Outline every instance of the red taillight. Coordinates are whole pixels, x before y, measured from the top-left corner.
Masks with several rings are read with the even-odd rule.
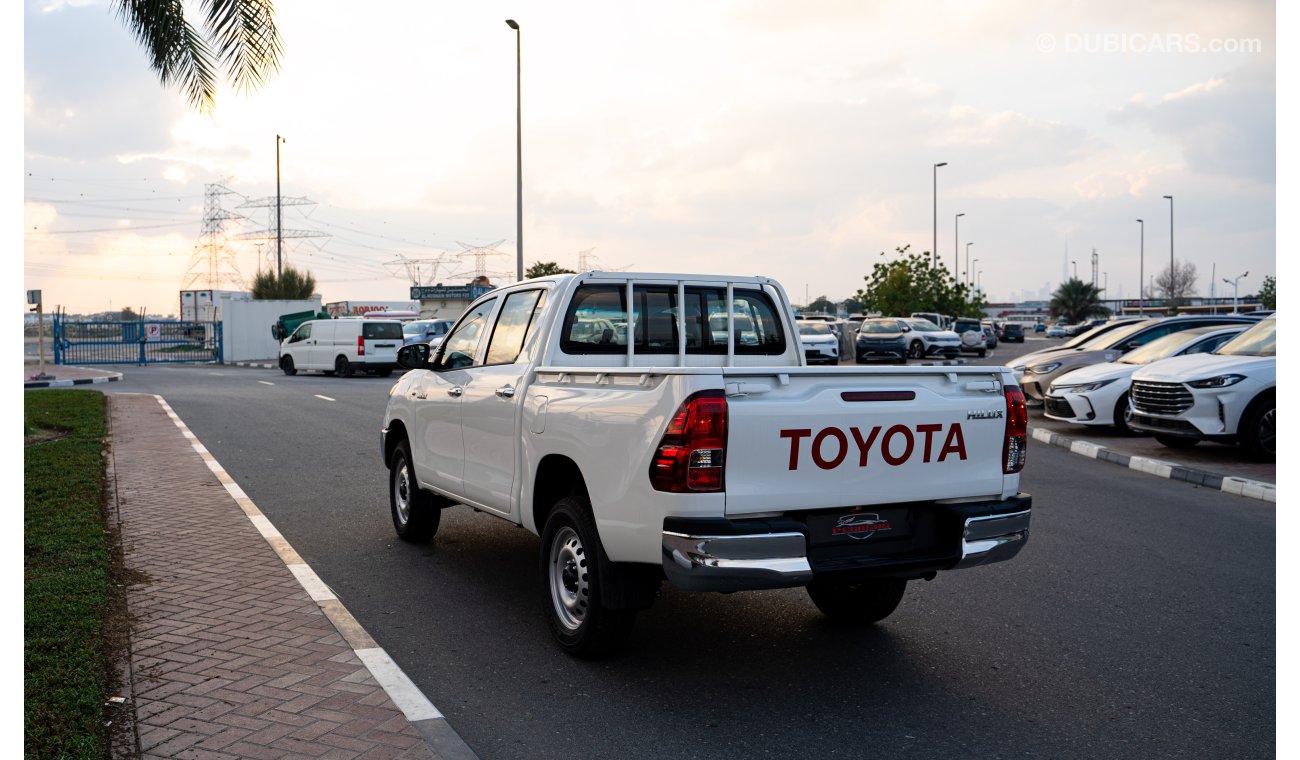
[[[683,402],[669,422],[652,461],[649,474],[652,485],[656,490],[672,492],[715,492],[724,490],[724,467],[726,440],[727,404],[721,390],[699,392]]]
[[[356,352],[358,356],[365,356],[364,336],[358,336],[357,343],[357,352]]]
[[[1020,472],[1025,465],[1027,454],[1027,410],[1024,396],[1018,385],[1006,388],[1006,423],[1004,447],[1004,473],[1011,474]]]

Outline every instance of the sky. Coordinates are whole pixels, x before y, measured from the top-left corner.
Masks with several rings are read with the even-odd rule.
[[[490,246],[484,265],[496,283],[514,280],[516,244],[516,34],[503,20],[521,24],[524,262],[551,261],[576,270],[582,251],[591,268],[768,275],[782,282],[793,300],[851,297],[882,253],[937,250],[943,263],[978,280],[994,302],[1041,297],[1073,271],[1091,280],[1091,251],[1099,253],[1098,282],[1111,297],[1137,297],[1141,266],[1148,280],[1169,263],[1172,203],[1175,258],[1196,264],[1200,294],[1232,295],[1221,279],[1239,276],[1243,295],[1276,271],[1276,43],[1274,5],[1266,2],[860,2],[837,0],[688,3],[390,3],[358,15],[354,5],[282,0],[274,6],[285,49],[281,70],[255,93],[221,90],[212,114],[200,114],[150,72],[143,52],[106,1],[28,0],[23,10],[23,281],[73,313],[125,307],[171,314],[188,271],[206,273],[191,286],[243,289],[233,278],[210,284],[202,240],[206,186],[230,190],[213,198],[225,214],[230,257],[244,281],[273,259],[269,209],[254,204],[275,194],[277,133],[283,196],[313,202],[283,208],[283,227],[306,235],[285,240],[284,259],[315,274],[323,300],[405,300],[412,280],[462,283],[476,272],[467,249]]]

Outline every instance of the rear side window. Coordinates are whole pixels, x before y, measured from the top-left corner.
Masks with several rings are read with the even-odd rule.
[[[490,340],[485,364],[501,364],[515,362],[542,307],[544,291],[539,289],[509,294],[506,299],[499,315]]]
[[[403,336],[401,324],[396,322],[367,322],[363,324],[362,336],[366,339],[396,339],[401,340]]]
[[[589,354],[626,353],[628,339],[626,287],[617,285],[588,285],[577,289],[566,313],[561,335],[561,348],[567,354]],[[633,288],[633,339],[636,354],[674,354],[679,352],[678,304],[676,287],[646,285]],[[786,342],[776,310],[769,296],[761,291],[736,289],[733,293],[733,327],[736,355],[780,355],[786,351]],[[681,310],[687,354],[725,354],[727,343],[727,312],[725,288],[687,287]]]

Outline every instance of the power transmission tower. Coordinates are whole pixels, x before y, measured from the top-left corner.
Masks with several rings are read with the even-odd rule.
[[[475,278],[488,276],[487,263],[487,257],[507,255],[494,249],[506,241],[503,239],[485,246],[474,246],[457,241],[463,250],[458,254],[461,258],[473,256],[475,264],[474,274]],[[503,274],[498,271],[493,274]]]
[[[598,259],[593,254],[595,248],[593,247],[578,252],[578,271],[583,272],[591,270],[614,271],[625,271],[631,267],[629,265],[618,267],[602,267]]]
[[[384,267],[398,277],[403,271],[413,286],[437,284],[439,271],[450,260],[451,254],[443,253],[431,258],[408,258],[399,252],[397,260],[382,263]]]
[[[232,220],[242,220],[246,217],[224,210],[221,205],[221,195],[237,194],[220,184],[205,184],[205,194],[203,224],[199,239],[182,279],[182,290],[189,290],[199,283],[214,291],[224,282],[243,289],[244,283],[233,250],[227,242],[226,223]]]
[[[247,200],[235,208],[241,209],[248,208],[269,208],[267,227],[262,231],[244,233],[233,237],[239,240],[277,240],[275,213],[278,199],[274,196],[264,198]],[[309,238],[332,237],[329,233],[312,230],[290,229],[280,229],[279,234],[280,239],[296,239]],[[302,206],[315,205],[316,202],[306,197],[284,197],[279,200],[279,206]],[[259,259],[259,269],[263,264]]]

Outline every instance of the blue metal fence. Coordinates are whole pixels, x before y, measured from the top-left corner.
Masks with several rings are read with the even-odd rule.
[[[63,365],[179,363],[222,363],[222,322],[152,322],[148,321],[102,322],[71,321],[56,317],[54,324],[54,362]]]

